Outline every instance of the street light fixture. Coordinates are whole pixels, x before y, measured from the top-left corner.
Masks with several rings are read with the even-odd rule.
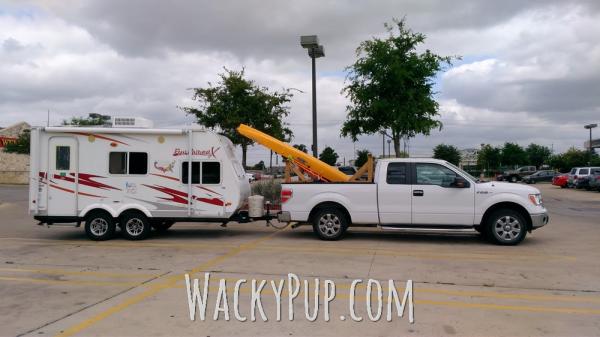
[[[588,146],[590,155],[593,153],[592,142],[592,129],[597,127],[598,125],[594,123],[595,124],[589,124],[584,126],[585,129],[589,129],[589,142]]]
[[[321,57],[325,57],[323,46],[319,44],[319,41],[317,35],[309,35],[305,36],[300,36],[300,43],[303,48],[308,49],[308,55],[312,61],[312,116],[313,138],[312,151],[314,157],[318,157],[317,132],[317,121],[316,98],[316,64],[315,59]]]

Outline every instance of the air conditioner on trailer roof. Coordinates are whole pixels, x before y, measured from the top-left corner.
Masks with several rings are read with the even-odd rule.
[[[152,121],[145,118],[137,117],[112,117],[112,127],[117,128],[151,128],[154,126]]]

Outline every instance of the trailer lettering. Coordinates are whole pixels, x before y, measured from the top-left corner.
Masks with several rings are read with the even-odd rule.
[[[192,149],[192,156],[204,156],[210,158],[216,158],[216,152],[221,148],[219,147],[212,147],[209,149],[202,150],[200,149]],[[179,148],[176,148],[173,153],[173,156],[184,156],[189,154],[188,150]]]

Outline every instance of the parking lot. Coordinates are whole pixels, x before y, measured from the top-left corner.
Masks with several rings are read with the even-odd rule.
[[[373,228],[352,228],[343,241],[327,242],[316,240],[309,227],[279,230],[265,226],[264,222],[248,224],[230,224],[226,229],[214,224],[176,224],[169,232],[138,242],[115,239],[103,242],[88,241],[82,228],[63,227],[41,228],[26,212],[27,186],[0,186],[0,336],[40,335],[61,336],[126,336],[179,335],[183,336],[266,335],[396,335],[425,336],[439,335],[558,336],[591,336],[600,334],[600,193],[557,188],[548,184],[538,184],[550,215],[550,224],[528,236],[520,246],[506,247],[487,244],[474,233],[434,233],[381,232]],[[219,277],[228,279],[228,291],[238,279],[277,280],[286,278],[289,272],[303,278],[335,281],[339,294],[332,306],[332,320],[326,323],[321,317],[312,323],[305,318],[302,292],[295,303],[295,321],[287,320],[287,300],[283,301],[283,320],[275,321],[273,293],[269,285],[264,288],[263,305],[270,319],[266,322],[212,320]],[[366,314],[364,285],[357,290],[357,313],[366,318],[361,322],[340,319],[348,316],[347,290],[354,279],[395,280],[400,290],[408,279],[414,280],[415,324],[410,324],[407,317],[371,322]],[[188,272],[201,279],[208,270],[217,286],[210,289],[207,314],[212,319],[190,321],[184,276]],[[251,293],[242,291],[240,308],[249,317]]]

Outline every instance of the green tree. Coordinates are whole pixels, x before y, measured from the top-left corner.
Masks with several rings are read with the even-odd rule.
[[[199,103],[199,107],[181,107],[185,112],[196,116],[198,123],[212,129],[216,129],[231,140],[234,144],[242,146],[242,164],[246,168],[246,158],[248,146],[252,145],[253,141],[243,136],[236,131],[237,127],[243,123],[266,133],[276,138],[287,141],[292,138],[292,132],[283,120],[289,113],[289,108],[286,104],[291,100],[292,95],[288,88],[281,91],[271,91],[265,87],[260,87],[251,80],[245,78],[244,70],[238,71],[229,70],[225,68],[225,73],[219,74],[220,80],[216,86],[209,82],[207,87],[192,89],[194,93],[192,99]]]
[[[353,65],[347,67],[349,84],[342,90],[350,100],[351,104],[347,107],[347,116],[341,130],[341,135],[345,137],[350,136],[355,142],[358,135],[375,133],[390,130],[396,156],[400,156],[400,141],[402,137],[411,138],[418,134],[429,135],[431,130],[437,128],[441,129],[442,124],[437,118],[439,105],[434,99],[434,90],[435,76],[443,69],[444,65],[451,65],[452,57],[439,56],[428,50],[420,53],[416,50],[425,40],[424,34],[414,32],[407,27],[404,20],[394,20],[394,24],[384,24],[389,35],[386,39],[375,38],[362,42],[357,49],[357,59]]]
[[[486,143],[478,152],[477,159],[477,165],[481,168],[487,170],[493,170],[498,169],[501,163],[501,149],[497,147],[492,146]]]
[[[263,170],[265,169],[265,165],[264,161],[260,160],[262,161],[260,161],[251,168],[254,170]]]
[[[319,160],[320,160],[328,164],[333,166],[337,163],[338,155],[333,148],[332,148],[328,146],[323,149],[323,150],[319,156]]]
[[[459,150],[453,145],[440,144],[433,148],[433,158],[445,160],[455,165],[459,165],[461,157]]]
[[[16,141],[6,144],[4,148],[4,152],[13,153],[26,154],[30,154],[30,130],[24,130],[18,136]]]
[[[549,160],[550,165],[561,172],[568,172],[574,167],[587,166],[588,161],[589,151],[584,150],[580,150],[572,147],[564,153],[556,155],[551,156]],[[597,160],[597,154],[594,159]]]
[[[293,147],[305,153],[308,153],[308,150],[305,144],[294,144]]]
[[[89,113],[88,117],[72,117],[71,119],[62,121],[62,125],[79,126],[98,126],[103,125],[110,121],[110,116],[93,113]]]
[[[523,148],[519,145],[515,143],[506,142],[503,147],[501,153],[502,153],[501,157],[501,161],[502,165],[514,166],[523,165],[528,162],[527,154]]]
[[[358,150],[356,153],[357,156],[354,164],[355,166],[360,168],[361,167],[367,162],[369,154],[370,155],[372,155],[370,151],[366,149],[362,149],[364,150]]]
[[[552,151],[548,147],[532,143],[525,149],[527,155],[529,164],[536,166],[538,168],[548,161],[552,153]]]

